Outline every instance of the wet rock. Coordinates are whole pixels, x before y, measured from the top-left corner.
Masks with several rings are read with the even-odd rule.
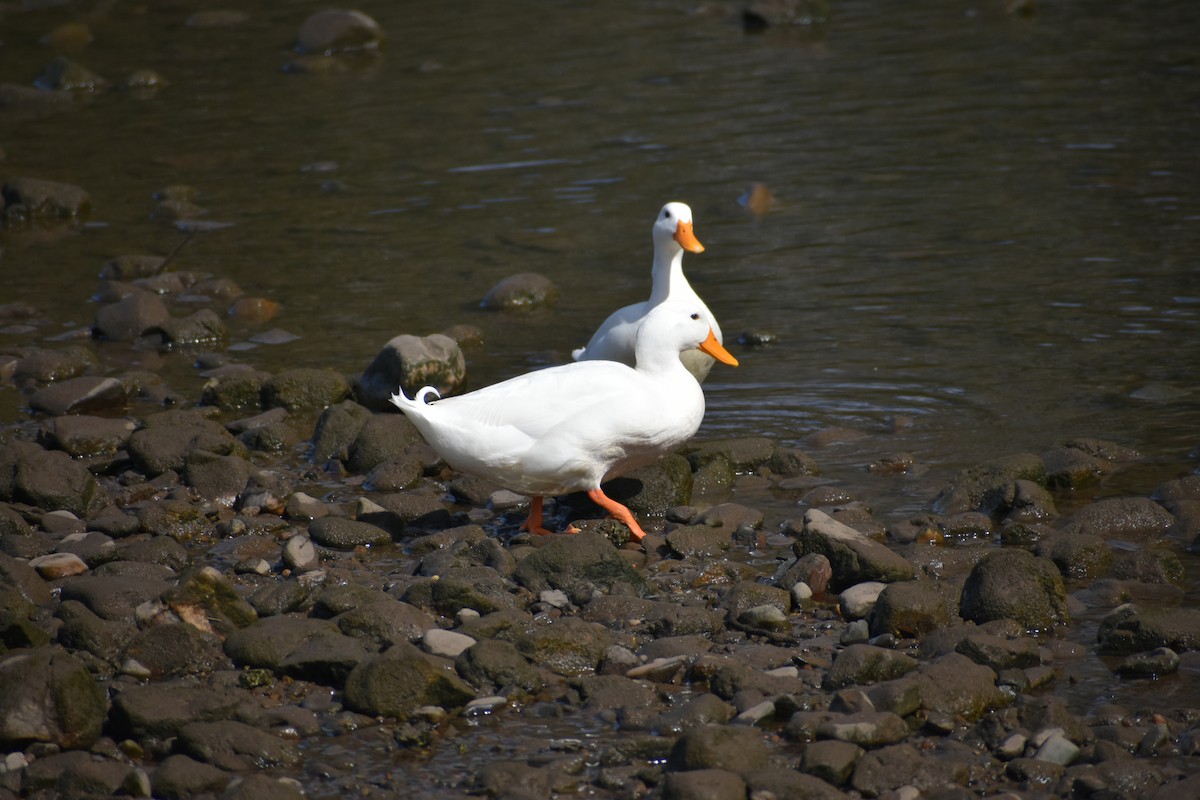
[[[157,276],[161,273],[168,262],[166,258],[154,255],[130,254],[115,257],[104,264],[99,273],[99,277],[103,280],[122,281],[132,281],[137,279]]]
[[[1150,498],[1108,498],[1085,506],[1064,520],[1059,531],[1070,534],[1090,534],[1106,540],[1123,540],[1141,543],[1148,542],[1167,536],[1175,521],[1171,513]]]
[[[976,663],[989,667],[998,673],[1007,669],[1022,669],[1037,666],[1042,662],[1036,640],[1024,637],[1009,639],[982,632],[970,633],[959,641],[954,651],[966,656]]]
[[[520,562],[514,575],[515,581],[535,593],[548,589],[561,589],[575,605],[584,605],[598,592],[639,595],[646,591],[645,579],[632,568],[629,563],[605,537],[587,532],[558,538],[527,556]]]
[[[966,657],[957,653],[952,653],[941,657],[931,663],[922,665],[913,673],[902,678],[898,682],[913,681],[918,688],[922,707],[930,711],[962,716],[968,719],[976,719],[987,711],[1007,705],[1012,699],[996,686],[996,674],[990,668],[976,664]]]
[[[226,412],[255,411],[261,408],[263,387],[270,375],[242,365],[231,365],[205,373],[210,377],[204,386],[201,402],[206,405],[215,406]]]
[[[204,409],[168,410],[144,419],[145,427],[133,433],[128,444],[129,453],[138,467],[148,475],[157,476],[170,470],[182,472],[185,468],[188,455],[199,449],[218,455],[245,455],[245,447],[220,424],[208,418]]]
[[[278,373],[270,378],[263,387],[262,395],[264,408],[281,407],[291,411],[325,408],[344,401],[350,394],[350,385],[342,375],[331,370],[307,368],[297,368]]]
[[[732,438],[711,440],[683,447],[683,453],[687,456],[694,469],[698,469],[714,456],[724,457],[737,473],[749,473],[776,457],[778,450],[774,440],[766,437],[738,437]],[[790,470],[805,460],[796,454],[800,451],[791,451],[792,458],[781,461],[776,465]],[[783,468],[775,471],[784,472]]]
[[[84,415],[59,416],[50,421],[47,427],[47,438],[52,445],[77,458],[93,456],[112,456],[125,447],[136,426],[131,420],[117,419]]]
[[[931,793],[948,785],[965,785],[968,780],[968,765],[960,760],[941,757],[936,754],[924,754],[909,744],[903,743],[884,747],[867,753],[857,761],[850,786],[865,796],[875,797],[904,786],[912,786],[924,793]]]
[[[389,598],[351,608],[333,619],[344,634],[363,639],[384,648],[398,642],[413,642],[419,639],[426,633],[436,628],[435,620],[431,615],[407,603]]]
[[[850,742],[836,739],[830,739],[807,743],[802,755],[801,768],[805,773],[815,776],[834,786],[842,786],[848,781],[858,760],[862,757],[865,751],[857,745]]]
[[[963,619],[980,623],[1006,618],[1015,620],[1029,630],[1048,630],[1070,619],[1062,578],[1054,563],[1021,550],[1005,549],[984,556],[974,567],[964,583],[960,603],[960,614]]]
[[[686,732],[673,745],[666,767],[669,772],[720,769],[738,773],[749,772],[766,768],[769,760],[769,753],[759,733],[751,728],[729,725],[705,725]]]
[[[901,677],[917,668],[918,662],[911,657],[897,651],[865,644],[853,644],[840,651],[825,677],[825,687],[835,689],[853,685],[868,685]]]
[[[169,607],[185,621],[201,630],[227,635],[233,631],[253,625],[257,620],[256,613],[247,601],[243,599],[234,586],[225,576],[213,567],[205,566],[185,576],[180,583],[163,594],[162,598]]]
[[[570,677],[593,673],[604,659],[608,648],[616,643],[616,637],[601,625],[586,622],[575,617],[563,617],[550,626],[538,624],[532,618],[510,621],[490,634],[488,629],[496,614],[488,614],[475,622],[464,624],[459,630],[480,640],[489,636],[512,643],[530,662],[559,675]]]
[[[322,464],[333,457],[345,461],[349,459],[349,450],[362,429],[373,416],[370,410],[352,401],[345,401],[329,407],[323,412],[318,421],[312,438],[313,446],[311,457],[315,463]]]
[[[558,300],[558,287],[547,277],[538,273],[528,272],[515,274],[502,279],[489,290],[480,304],[482,308],[501,311],[529,311],[551,306]]]
[[[367,714],[405,718],[422,705],[435,705],[450,709],[461,707],[475,697],[475,691],[457,675],[449,663],[425,654],[411,644],[398,644],[379,655],[366,658],[348,675],[345,687],[345,702],[349,708]]]
[[[79,187],[69,184],[27,177],[9,178],[0,190],[3,201],[4,215],[9,219],[62,219],[78,217],[91,210],[91,196]]]
[[[1052,519],[1058,516],[1052,495],[1039,484],[1033,481],[1021,479],[1007,485],[992,495],[993,506],[992,513],[1006,520],[1030,524]]]
[[[219,641],[210,633],[205,633],[187,624],[175,623],[154,626],[138,632],[129,642],[124,652],[124,658],[137,662],[139,674],[150,678],[205,673],[227,666]]]
[[[10,651],[0,658],[0,749],[13,750],[35,741],[65,748],[86,748],[98,739],[108,713],[108,698],[80,660],[57,647],[46,646],[31,649]]]
[[[870,617],[879,596],[887,585],[877,581],[866,581],[849,587],[839,594],[839,609],[844,619],[852,621]]]
[[[245,459],[235,455],[220,455],[204,450],[195,449],[186,456],[182,477],[185,483],[195,489],[203,497],[226,507],[233,507],[246,486],[251,474],[252,467]]]
[[[887,547],[838,522],[824,512],[817,509],[809,509],[805,514],[803,527],[797,530],[792,522],[787,525],[787,532],[797,538],[794,549],[799,558],[814,552],[829,559],[833,573],[830,586],[834,591],[864,581],[878,581],[885,582],[911,580],[916,576],[913,564]]]
[[[50,511],[65,510],[83,518],[107,504],[107,493],[85,467],[62,451],[48,451],[33,445],[14,446],[7,448],[0,447],[0,471],[4,471],[7,462],[11,483],[7,488],[1,484],[8,482],[0,475],[0,500],[6,497]]]
[[[106,80],[82,65],[64,57],[59,56],[52,60],[35,81],[35,85],[40,89],[52,91],[65,91],[92,92],[106,88],[109,84]]]
[[[1153,650],[1132,654],[1123,659],[1117,667],[1117,672],[1124,678],[1155,678],[1174,673],[1179,670],[1180,660],[1178,653],[1167,647],[1160,647]]]
[[[61,603],[55,613],[62,622],[55,639],[62,645],[75,651],[85,651],[115,666],[119,664],[119,656],[127,644],[138,632],[136,626],[128,622],[102,619],[78,601],[66,600]]]
[[[1038,556],[1051,559],[1067,580],[1078,581],[1094,580],[1107,572],[1113,562],[1113,552],[1107,542],[1099,536],[1083,533],[1068,533],[1056,532],[1039,541],[1034,551]]]
[[[776,579],[776,583],[784,588],[792,589],[797,582],[803,582],[810,590],[813,598],[817,600],[823,600],[832,575],[832,566],[827,557],[818,553],[811,553],[797,559],[786,566]]]
[[[526,692],[535,693],[546,685],[546,677],[524,657],[511,642],[484,638],[465,650],[455,660],[456,670],[466,681],[486,691],[497,691],[505,687],[515,687]]]
[[[220,792],[227,787],[234,778],[232,774],[213,766],[195,760],[183,754],[173,754],[163,760],[151,774],[151,783],[155,797],[165,800],[186,800],[209,793]]]
[[[755,581],[740,581],[723,594],[720,601],[719,607],[727,610],[730,619],[737,619],[750,610],[763,606],[771,606],[786,616],[791,610],[791,597],[788,591]]]
[[[905,638],[917,638],[936,629],[947,626],[951,623],[951,613],[943,596],[933,587],[919,581],[905,581],[886,585],[877,598],[870,619],[870,631],[873,636],[888,633]]]
[[[370,651],[362,639],[338,634],[329,634],[308,638],[290,651],[280,663],[279,671],[292,677],[338,688],[343,687],[350,673],[370,656]]]
[[[83,560],[73,553],[65,552],[60,552],[38,557],[30,560],[29,565],[37,570],[38,574],[49,581],[82,574],[88,571],[89,567]]]
[[[1183,563],[1175,552],[1164,548],[1151,548],[1123,554],[1115,559],[1111,572],[1112,577],[1119,580],[1132,580],[1150,584],[1170,584],[1183,587],[1186,579]]]
[[[971,511],[993,512],[1002,501],[1007,492],[1005,488],[1019,480],[1027,480],[1043,486],[1046,480],[1045,465],[1039,456],[1032,454],[1020,454],[990,461],[968,468],[959,473],[949,486],[943,489],[934,501],[933,506],[935,512],[947,515]]]
[[[231,633],[224,643],[224,650],[237,665],[273,669],[278,669],[293,652],[310,640],[322,637],[339,635],[338,627],[332,621],[292,616],[274,616],[261,619],[252,625]]]
[[[1114,610],[1102,620],[1096,636],[1102,653],[1113,654],[1127,654],[1167,647],[1177,652],[1200,649],[1200,609],[1187,607],[1181,608],[1160,608],[1142,607],[1132,604],[1125,604]]]
[[[410,529],[443,529],[451,527],[454,523],[450,513],[438,497],[425,494],[399,492],[376,497],[377,505],[383,510],[359,514],[358,519],[381,527],[397,535]]]
[[[688,504],[691,500],[693,485],[691,469],[686,459],[676,454],[666,454],[653,464],[647,465],[605,483],[605,492],[613,499],[625,505],[637,515],[662,517],[669,508]]]
[[[391,533],[375,525],[339,517],[329,516],[314,521],[308,528],[309,535],[314,542],[323,546],[338,550],[352,550],[359,547],[379,546],[392,543]]]
[[[707,636],[715,635],[724,630],[725,614],[718,610],[694,606],[684,606],[671,602],[647,600],[630,596],[599,594],[583,608],[582,619],[598,622],[614,629],[623,629],[632,619],[647,634],[660,638],[698,635]]]
[[[23,349],[13,371],[13,380],[19,384],[31,382],[46,383],[61,381],[80,376],[95,368],[95,358],[90,350],[76,345],[60,349],[34,348]]]
[[[866,711],[850,714],[838,714],[818,725],[817,730],[818,737],[826,739],[834,739],[858,745],[869,749],[899,742],[909,734],[908,727],[902,718],[891,712]]]
[[[412,446],[422,441],[419,433],[411,422],[403,414],[377,414],[366,420],[349,446],[347,466],[353,473],[360,474],[369,472],[378,466],[389,461],[405,459]]]
[[[0,585],[14,593],[27,602],[33,605],[48,605],[53,599],[51,589],[28,563],[4,554],[0,554]]]
[[[182,542],[188,542],[200,536],[211,527],[210,520],[203,513],[201,508],[182,500],[167,499],[147,502],[138,509],[138,520],[142,529],[160,536],[168,536]]]
[[[128,400],[125,385],[112,377],[81,376],[55,383],[36,392],[30,397],[29,404],[33,411],[55,415],[74,414],[93,410],[122,408]]]
[[[305,796],[298,781],[282,777],[277,778],[266,774],[249,774],[244,777],[235,779],[220,796],[220,800],[304,800]]]
[[[201,309],[185,317],[170,317],[149,331],[161,334],[164,346],[171,348],[193,347],[199,345],[213,345],[224,341],[228,336],[228,330],[219,315],[210,309]]]
[[[147,292],[133,292],[117,302],[102,306],[97,310],[93,330],[95,336],[118,341],[131,341],[158,329],[170,319],[170,314],[164,301],[157,295]]]
[[[457,343],[445,335],[438,334],[422,337],[404,334],[389,340],[377,354],[360,377],[357,390],[358,400],[370,410],[396,412],[396,408],[390,402],[390,397],[400,391],[412,398],[423,387],[432,385],[443,398],[460,392],[466,383],[465,359]]]
[[[663,786],[663,800],[740,800],[746,796],[747,790],[745,781],[735,772],[724,769],[697,769],[683,772],[667,772]]]
[[[300,754],[295,745],[267,732],[241,722],[230,720],[191,723],[180,728],[175,748],[186,755],[224,770],[243,771],[255,768],[260,769],[278,766],[295,766],[301,762]]]
[[[296,47],[301,53],[320,54],[329,54],[377,49],[383,41],[383,30],[374,19],[359,11],[340,9],[330,9],[314,13],[305,20],[298,31]]]
[[[73,750],[37,758],[20,773],[21,790],[26,796],[41,795],[68,797],[106,797],[120,795],[133,769],[127,764],[99,759],[86,751]]]
[[[732,546],[731,532],[720,528],[698,525],[688,525],[673,529],[666,535],[666,542],[673,552],[683,558],[718,558]]]
[[[791,769],[775,767],[770,767],[743,775],[750,791],[749,797],[754,798],[762,797],[793,798],[800,800],[849,800],[849,796],[817,777]]]

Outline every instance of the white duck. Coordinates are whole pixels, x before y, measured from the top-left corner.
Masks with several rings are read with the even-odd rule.
[[[671,201],[662,208],[652,229],[654,252],[651,293],[649,300],[620,308],[611,314],[592,336],[586,347],[575,350],[572,354],[576,361],[597,360],[617,361],[633,366],[635,362],[635,340],[638,326],[651,309],[668,300],[688,303],[698,308],[711,327],[718,342],[723,342],[721,330],[715,318],[686,280],[682,268],[683,250],[699,254],[704,248],[694,235],[691,208],[685,204]],[[684,364],[698,381],[704,381],[714,360],[700,351],[688,350],[681,355]]]
[[[630,529],[637,541],[645,535],[629,509],[604,494],[601,482],[646,464],[689,439],[699,427],[705,410],[704,392],[679,359],[682,351],[697,348],[734,367],[738,362],[718,341],[699,305],[673,302],[661,304],[645,317],[636,339],[636,368],[612,361],[591,361],[561,365],[522,375],[472,392],[427,403],[426,397],[438,394],[433,387],[423,387],[412,400],[400,392],[390,400],[406,414],[433,448],[455,469],[487,479],[513,491],[533,496],[530,513],[522,529],[541,534],[550,532],[542,526],[542,496],[582,491]]]

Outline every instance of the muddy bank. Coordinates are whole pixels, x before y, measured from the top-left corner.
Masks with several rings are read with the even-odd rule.
[[[579,535],[536,537],[516,533],[527,499],[448,469],[401,414],[379,410],[378,386],[431,379],[459,387],[476,330],[391,341],[361,373],[288,368],[236,343],[271,340],[278,310],[218,276],[173,269],[161,259],[128,256],[102,265],[94,323],[61,336],[47,312],[16,302],[0,307],[7,338],[0,356],[1,389],[22,412],[0,435],[0,570],[3,574],[0,674],[0,794],[7,796],[407,796],[767,798],[1034,796],[1176,798],[1200,791],[1199,612],[1185,602],[1200,524],[1200,477],[1192,473],[1084,503],[1090,489],[1134,475],[1148,457],[1103,438],[1048,442],[1043,453],[1005,453],[954,476],[928,498],[928,512],[901,521],[853,501],[854,486],[825,483],[819,456],[766,438],[701,439],[608,487],[641,518],[649,534],[641,549],[584,497],[561,497],[548,513],[551,523],[578,525]],[[1152,687],[1135,706],[1094,699],[1081,708],[1071,688],[1086,661]],[[871,468],[903,472],[910,464],[892,456]]]

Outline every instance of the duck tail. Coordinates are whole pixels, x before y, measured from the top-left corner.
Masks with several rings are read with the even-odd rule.
[[[398,393],[391,396],[390,400],[392,404],[401,409],[410,408],[417,405],[424,405],[428,402],[427,398],[432,394],[436,400],[441,398],[440,394],[434,386],[425,386],[416,393],[414,399],[410,399],[405,395],[402,387],[398,387]]]
[[[582,360],[586,352],[586,347],[583,347],[572,350],[572,357],[574,361],[578,361]]]

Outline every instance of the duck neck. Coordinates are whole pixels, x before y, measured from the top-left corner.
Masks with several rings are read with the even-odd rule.
[[[652,307],[664,302],[672,292],[672,288],[677,288],[686,284],[682,269],[683,249],[672,241],[671,245],[655,248],[652,272],[652,287],[649,302]]]

